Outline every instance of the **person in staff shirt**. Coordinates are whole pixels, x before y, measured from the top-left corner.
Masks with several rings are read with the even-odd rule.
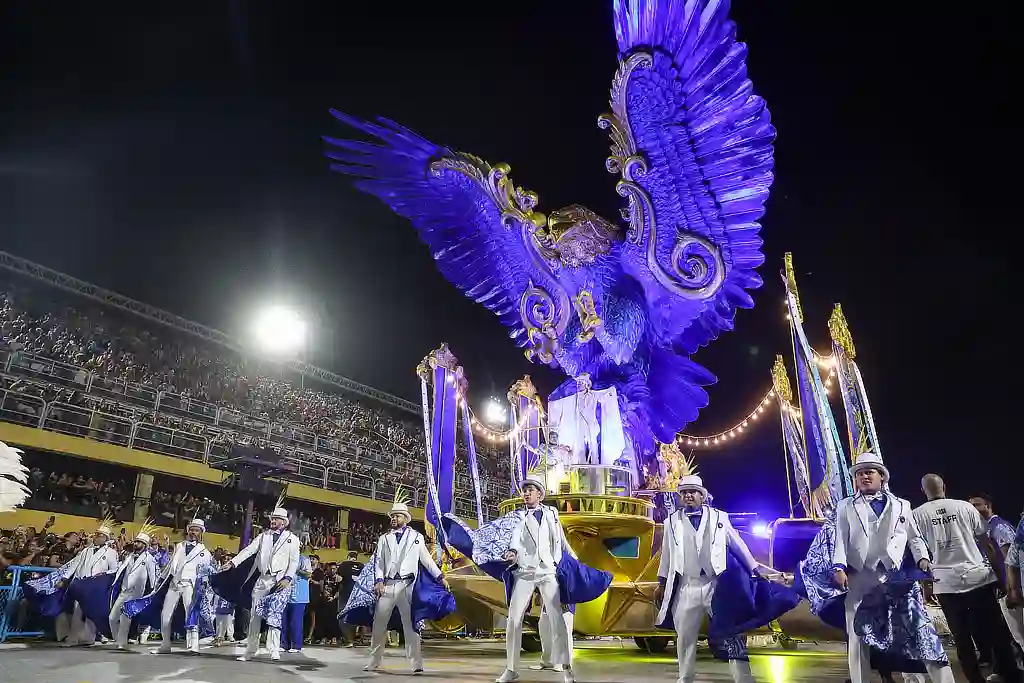
[[[996,673],[1007,683],[1024,683],[1024,679],[1017,664],[1010,634],[1000,608],[998,598],[1006,589],[993,567],[1001,567],[998,552],[989,537],[988,528],[976,508],[966,501],[947,498],[944,480],[938,474],[926,474],[920,484],[929,501],[912,511],[913,516],[932,558],[931,568],[935,581],[932,589],[944,612],[954,639],[960,665],[969,683],[984,683],[987,678],[982,674],[974,646],[976,641],[992,648]]]

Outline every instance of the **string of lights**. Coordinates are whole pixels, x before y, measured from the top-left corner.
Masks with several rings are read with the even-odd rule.
[[[767,410],[777,403],[774,389],[769,389],[762,396],[753,409],[748,412],[746,416],[728,428],[711,434],[699,435],[682,432],[677,435],[677,443],[681,446],[687,446],[691,448],[714,448],[730,442],[744,435],[753,422],[757,421]],[[469,409],[472,429],[480,437],[497,442],[507,442],[528,426],[529,412],[519,417],[517,424],[507,431],[491,428],[477,416],[471,405]],[[826,393],[830,392],[835,372],[834,360],[831,355],[825,356],[814,351],[815,359],[820,367],[829,370],[824,382]],[[799,417],[801,411],[787,402],[780,402],[785,404],[784,409]],[[459,407],[466,400],[460,391],[456,396]],[[542,418],[545,413],[541,410]]]
[[[742,436],[747,430],[751,423],[756,421],[771,407],[776,403],[774,389],[769,389],[747,415],[729,428],[711,434],[699,435],[682,432],[677,435],[677,444],[681,446],[687,446],[691,448],[712,448],[720,446]],[[835,372],[834,362],[832,356],[823,356],[814,351],[816,361],[821,368],[830,370],[824,382],[826,393],[830,391],[832,382]],[[800,411],[787,402],[784,408],[795,415],[799,415]]]
[[[533,408],[528,409],[518,420],[517,424],[507,431],[493,429],[487,426],[485,422],[477,417],[475,412],[471,406],[469,406],[470,420],[473,431],[478,435],[491,441],[504,442],[515,437],[518,433],[527,428],[529,418],[532,413]],[[457,405],[461,407],[462,403],[465,400],[460,391],[457,394]],[[542,419],[545,412],[541,409],[540,415]]]

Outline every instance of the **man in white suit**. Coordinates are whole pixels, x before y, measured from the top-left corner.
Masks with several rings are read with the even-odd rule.
[[[396,499],[389,513],[391,530],[378,539],[376,554],[377,561],[374,570],[374,588],[377,598],[373,620],[369,663],[364,667],[364,671],[376,671],[380,667],[387,638],[388,623],[395,608],[399,612],[405,639],[408,659],[414,674],[422,673],[423,669],[421,638],[414,628],[411,611],[413,587],[422,566],[434,577],[442,581],[447,590],[451,588],[427,549],[424,536],[407,525],[411,520],[411,515],[406,504]]]
[[[147,583],[150,589],[157,587],[157,574],[156,561],[147,549],[150,539],[149,533],[141,532],[136,536],[132,549],[122,562],[115,575],[115,582],[121,577],[120,592],[116,597],[110,611],[109,618],[110,629],[119,649],[126,649],[128,641],[131,619],[121,611],[126,601],[142,597],[147,591]]]
[[[289,521],[287,509],[278,507],[272,512],[270,518],[270,529],[259,535],[224,566],[237,566],[255,555],[255,561],[249,576],[259,573],[253,589],[246,649],[238,661],[247,661],[258,654],[262,619],[257,612],[256,605],[259,600],[276,591],[290,591],[299,566],[300,550],[300,539],[286,529]],[[280,660],[281,628],[268,625],[266,645],[272,660]]]
[[[93,535],[93,545],[81,551],[73,561],[77,563],[74,573],[69,577],[69,581],[96,576],[118,570],[118,553],[110,544],[111,532],[108,526],[102,524]],[[67,629],[67,639],[64,646],[88,646],[96,643],[96,628],[93,622],[85,618],[80,605],[76,601],[70,625],[67,625],[66,616],[62,614],[57,617],[55,628],[59,640],[63,630]]]
[[[889,472],[877,455],[867,451],[859,455],[851,470],[857,493],[840,501],[836,509],[835,549],[833,556],[834,581],[840,588],[847,591],[845,606],[849,669],[852,683],[868,683],[871,671],[869,647],[854,630],[855,615],[864,598],[881,584],[887,573],[901,566],[908,547],[920,570],[927,572],[931,569],[926,546],[921,536],[909,502],[894,495],[883,487],[888,482]],[[952,683],[954,679],[950,668],[935,662],[923,662],[933,683]]]
[[[661,559],[658,573],[659,584],[654,597],[660,606],[656,624],[664,624],[670,614],[676,631],[679,683],[694,683],[697,642],[702,621],[710,612],[719,577],[726,569],[728,549],[733,549],[746,570],[754,574],[759,566],[743,540],[731,525],[728,514],[706,504],[709,494],[699,476],[690,474],[680,477],[678,487],[683,506],[667,517],[663,525]],[[737,683],[750,683],[754,681],[748,660],[729,659],[730,674]]]
[[[174,613],[180,602],[187,616],[197,596],[196,591],[200,575],[200,568],[212,561],[211,554],[200,540],[205,530],[205,522],[201,519],[193,519],[186,528],[186,539],[175,546],[173,553],[163,572],[163,577],[170,581],[161,612],[161,622],[162,640],[160,648],[155,651],[159,654],[171,653],[172,621]],[[200,636],[198,627],[186,629],[186,648],[189,652],[198,653]]]
[[[523,518],[512,534],[510,546],[503,559],[514,564],[515,582],[510,598],[506,632],[506,670],[496,679],[496,683],[511,683],[519,679],[518,669],[521,647],[524,617],[529,608],[535,591],[540,594],[544,610],[550,615],[562,615],[562,607],[556,569],[564,551],[575,557],[566,538],[555,509],[541,504],[546,490],[543,472],[529,472],[520,485],[526,509]],[[573,683],[574,679],[569,652],[569,639],[564,619],[554,618],[549,621],[551,628],[551,666],[562,666],[564,683]]]

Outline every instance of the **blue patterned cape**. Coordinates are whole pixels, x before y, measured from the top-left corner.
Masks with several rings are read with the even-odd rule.
[[[74,599],[69,591],[69,585],[59,586],[60,582],[67,581],[77,568],[81,554],[67,562],[58,569],[39,578],[27,581],[23,585],[24,597],[35,612],[45,617],[53,618],[62,613],[72,613],[74,606]]]
[[[283,615],[292,593],[291,589],[275,590],[257,601],[256,605],[252,606],[252,591],[259,577],[259,571],[252,571],[257,555],[253,556],[228,570],[215,573],[209,580],[214,593],[222,599],[234,605],[247,610],[252,610],[271,627],[281,629],[283,621]]]
[[[198,566],[193,601],[186,613],[179,601],[172,618],[172,632],[180,632],[197,627],[202,638],[211,635],[215,632],[215,616],[213,608],[213,594],[210,589],[209,578],[217,569],[211,560]],[[126,601],[121,611],[141,626],[157,630],[161,628],[160,620],[164,602],[171,582],[171,576],[169,572],[161,579],[155,591],[136,599]]]
[[[766,625],[796,607],[801,599],[796,591],[786,586],[772,582],[760,576],[753,576],[745,568],[732,549],[728,547],[726,555],[726,569],[719,575],[711,604],[708,633],[709,645],[715,658],[727,660],[737,659],[749,661],[745,633]],[[669,608],[664,622],[655,626],[662,629],[675,630],[672,612]],[[673,595],[664,599],[674,600],[683,582],[676,580],[673,585]]]
[[[234,613],[235,609],[234,605],[223,598],[215,595],[215,599],[214,603],[215,609],[215,614],[219,616],[222,615],[230,615]]]
[[[447,535],[448,542],[461,553],[472,560],[482,571],[505,585],[506,603],[510,599],[515,582],[515,575],[510,564],[501,558],[511,545],[512,534],[525,517],[526,511],[519,508],[474,530],[450,512],[442,518],[441,524]],[[556,568],[561,603],[575,611],[575,605],[592,601],[606,592],[613,578],[611,573],[589,567],[575,558],[568,552],[564,552]]]
[[[114,601],[120,592],[123,576],[123,572],[119,574],[106,573],[95,576],[78,579],[72,582],[68,588],[68,593],[79,603],[84,617],[94,623],[97,633],[107,638],[113,638],[109,624],[109,614]]]
[[[119,571],[75,580],[69,587],[69,592],[79,604],[85,618],[90,620],[95,624],[97,633],[107,638],[113,638],[109,622],[109,613],[120,593],[127,568],[122,566]],[[144,592],[148,592],[156,588],[149,583],[147,577],[147,582]],[[132,630],[137,629],[137,624],[133,621]]]
[[[854,627],[857,633],[871,648],[871,664],[874,669],[914,673],[925,673],[925,661],[948,665],[948,659],[925,606],[918,581],[930,577],[916,568],[916,564],[908,552],[901,567],[888,573],[884,581],[863,599],[854,618]],[[795,580],[795,588],[809,600],[812,612],[830,626],[845,631],[845,593],[833,583],[833,556],[835,545],[835,523],[833,515],[826,521],[812,542],[805,560],[801,562]]]
[[[438,621],[455,612],[456,606],[454,595],[445,588],[440,580],[421,570],[413,585],[413,592],[411,602],[413,628],[419,633],[425,621]],[[338,614],[339,621],[349,625],[371,627],[376,609],[377,597],[374,591],[375,575],[378,558],[376,550],[370,560],[366,563],[355,581],[348,600]],[[389,619],[388,630],[402,631],[402,627],[399,613],[395,609]]]

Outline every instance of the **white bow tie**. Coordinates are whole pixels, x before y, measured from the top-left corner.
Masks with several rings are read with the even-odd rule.
[[[865,501],[869,501],[884,500],[886,496],[883,492],[879,492],[874,494],[861,494]]]

